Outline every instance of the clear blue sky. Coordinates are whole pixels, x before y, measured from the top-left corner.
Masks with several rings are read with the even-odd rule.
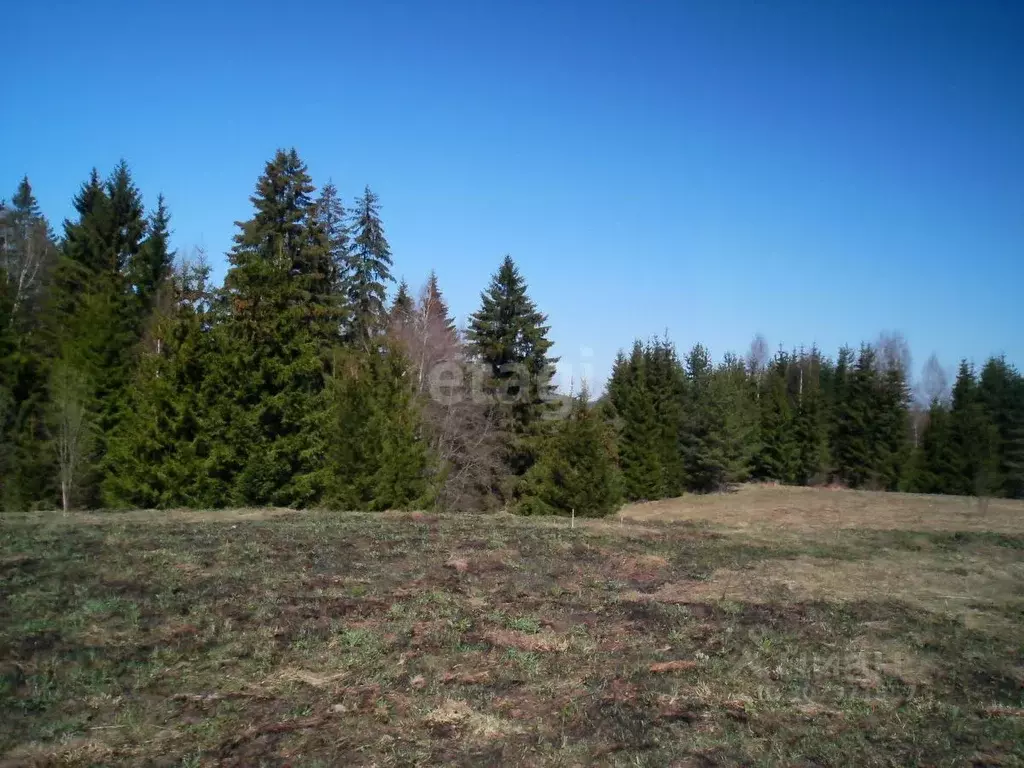
[[[237,219],[247,218],[254,181],[277,146],[296,146],[320,184],[330,178],[351,198],[368,182],[380,195],[397,274],[417,286],[434,267],[456,315],[466,317],[505,252],[518,261],[540,308],[549,314],[557,354],[601,387],[617,348],[666,329],[682,349],[703,340],[717,359],[725,350],[745,351],[754,332],[763,332],[772,347],[816,343],[833,355],[840,344],[874,339],[882,329],[902,330],[913,348],[915,372],[933,350],[945,364],[1002,352],[1020,366],[1024,361],[1024,8],[1020,2],[761,2],[730,0],[643,2],[300,2],[52,3],[18,3],[4,12],[6,77],[0,109],[0,180],[9,196],[21,174],[28,173],[46,212],[57,224],[69,212],[69,199],[94,164],[105,174],[121,156],[128,160],[150,205],[161,190],[170,202],[177,247],[205,244],[220,276]]]

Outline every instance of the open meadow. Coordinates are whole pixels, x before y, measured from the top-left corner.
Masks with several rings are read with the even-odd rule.
[[[0,765],[320,766],[448,764],[691,766],[750,765],[1015,765],[1024,763],[1024,502],[748,486],[735,492],[628,506],[620,516],[599,521],[483,516],[260,510],[13,515],[0,520]]]

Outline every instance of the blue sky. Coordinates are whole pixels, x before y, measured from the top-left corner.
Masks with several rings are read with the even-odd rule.
[[[933,350],[950,369],[958,358],[1004,353],[1020,367],[1024,356],[1024,5],[1014,2],[756,2],[749,0],[618,2],[202,2],[19,3],[5,11],[7,74],[0,116],[0,182],[8,195],[23,172],[29,174],[45,211],[56,223],[69,213],[69,199],[94,165],[105,173],[123,156],[150,204],[162,190],[170,204],[177,247],[206,246],[218,274],[261,167],[278,146],[296,146],[319,184],[331,178],[348,198],[368,183],[380,194],[397,275],[418,286],[432,267],[460,320],[476,308],[480,293],[505,252],[520,264],[570,375],[602,385],[617,348],[666,330],[682,349],[702,340],[717,358],[727,350],[745,351],[757,331],[774,347],[816,343],[828,351],[898,329],[911,343],[916,371]]]

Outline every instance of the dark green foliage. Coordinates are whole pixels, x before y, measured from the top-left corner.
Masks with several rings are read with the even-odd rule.
[[[719,405],[722,412],[722,439],[726,462],[726,482],[744,482],[750,477],[752,458],[758,452],[760,438],[758,401],[756,395],[756,379],[749,375],[744,362],[732,353],[727,353],[712,379],[712,396]]]
[[[330,257],[326,275],[327,281],[330,286],[330,292],[338,295],[347,301],[348,295],[347,291],[350,265],[350,234],[347,222],[347,215],[337,189],[332,182],[328,182],[321,190],[316,203],[316,220],[326,240]]]
[[[11,509],[23,508],[52,497],[54,485],[53,456],[48,443],[46,392],[51,361],[52,331],[46,316],[47,301],[58,253],[48,223],[41,213],[28,179],[23,177],[8,207],[0,206],[0,507]]]
[[[613,435],[589,403],[589,395],[585,387],[573,400],[568,416],[555,426],[538,459],[524,477],[516,512],[530,515],[538,514],[577,515],[583,517],[601,517],[612,513],[618,508],[621,498],[620,481],[616,467]]]
[[[155,311],[149,321],[129,395],[127,412],[108,442],[109,473],[103,482],[103,499],[108,506],[153,508],[214,506],[219,499],[212,487],[205,460],[208,447],[202,424],[206,405],[200,393],[211,361],[210,337],[206,330],[209,320],[208,266],[201,262],[184,262],[172,279],[165,282],[156,298]]]
[[[997,434],[997,458],[991,491],[1012,498],[1024,498],[1024,377],[1002,357],[993,357],[987,361],[980,374],[978,388],[978,396],[989,422],[993,425]]]
[[[797,446],[793,454],[792,481],[800,485],[806,485],[822,481],[825,476],[828,458],[827,405],[821,384],[823,360],[815,347],[810,353],[801,355],[796,361],[797,394],[793,425],[793,439]]]
[[[231,501],[242,504],[308,505],[319,499],[323,438],[318,432],[325,420],[324,373],[324,338],[332,325],[321,322],[332,313],[325,274],[329,270],[330,256],[326,237],[319,224],[311,179],[295,150],[280,150],[266,166],[251,200],[255,210],[251,220],[240,222],[225,283],[229,314],[222,328],[223,358],[217,375],[217,473],[232,476]]]
[[[879,488],[891,491],[897,490],[906,471],[910,455],[911,444],[909,440],[909,408],[910,395],[903,369],[890,361],[880,374],[877,386],[877,397],[873,410],[874,415],[873,424],[876,442],[875,451],[875,465],[876,483]]]
[[[760,408],[760,442],[759,449],[753,460],[753,475],[761,479],[788,482],[793,480],[798,448],[796,443],[792,409],[787,386],[790,358],[786,353],[780,351],[772,362],[765,374],[758,400]]]
[[[686,459],[683,449],[684,429],[686,414],[687,379],[673,343],[666,339],[656,339],[645,347],[645,368],[647,385],[652,396],[655,419],[655,428],[653,434],[654,446],[661,470],[660,490],[662,496],[678,496],[687,488]]]
[[[662,469],[656,442],[653,437],[659,431],[653,396],[647,382],[646,356],[643,344],[637,340],[629,357],[620,352],[614,364],[608,387],[608,402],[618,433],[619,459],[625,496],[631,500],[648,500],[661,498],[663,494]]]
[[[340,352],[335,362],[331,386],[330,437],[327,461],[327,501],[333,508],[381,510],[418,508],[430,504],[432,492],[428,446],[422,435],[412,378],[407,375],[408,363],[398,347],[388,343],[380,353],[351,350]]]
[[[367,186],[362,196],[355,201],[351,227],[352,245],[349,255],[346,279],[348,290],[348,297],[353,313],[349,334],[350,340],[366,343],[373,335],[386,327],[385,297],[388,283],[392,281],[391,270],[393,264],[390,247],[386,239],[380,215],[379,197]]]
[[[934,400],[929,409],[928,420],[921,437],[919,449],[916,453],[913,468],[913,473],[909,479],[909,490],[927,493],[954,493],[954,489],[958,484],[958,457],[954,448],[949,410],[941,401]]]
[[[481,308],[471,316],[467,332],[468,349],[474,360],[482,366],[486,375],[485,390],[493,401],[499,425],[507,437],[507,466],[512,477],[521,476],[528,470],[535,457],[535,438],[543,431],[542,419],[553,410],[554,387],[551,383],[557,358],[548,355],[552,342],[546,337],[549,330],[546,316],[539,312],[527,293],[527,285],[510,256],[506,256],[487,289],[481,294]]]
[[[529,297],[525,281],[510,256],[502,260],[461,338],[433,273],[416,298],[403,279],[389,307],[385,306],[393,264],[376,195],[368,187],[347,212],[333,183],[318,191],[295,150],[277,152],[256,184],[251,218],[239,224],[223,288],[209,287],[204,263],[187,263],[174,271],[169,209],[161,195],[149,213],[124,161],[105,179],[94,169],[73,200],[74,212],[58,245],[25,178],[7,206],[0,205],[0,502],[8,509],[57,504],[166,507],[265,504],[381,509],[436,503],[445,509],[515,507],[524,512],[606,514],[621,493],[633,501],[716,490],[751,478],[798,484],[830,482],[877,489],[1024,497],[1024,377],[1002,357],[989,359],[978,376],[965,362],[948,405],[937,360],[931,365],[930,412],[910,408],[906,345],[898,334],[883,335],[875,346],[841,349],[835,363],[815,349],[780,353],[766,366],[766,342],[758,336],[747,364],[730,354],[716,367],[702,344],[694,345],[683,366],[671,341],[656,338],[619,355],[598,408],[576,397],[566,418],[558,419],[548,321]]]
[[[400,283],[390,310],[390,320],[392,325],[407,326],[412,322],[414,309],[414,303],[409,291],[407,282],[403,279]]]
[[[995,493],[999,486],[999,433],[986,408],[973,365],[964,360],[960,365],[952,393],[952,402],[950,414],[950,436],[953,452],[956,456],[955,471],[949,479],[948,492],[966,495],[988,496]]]
[[[157,207],[149,218],[148,233],[137,256],[129,266],[128,277],[130,285],[139,305],[139,318],[144,323],[153,310],[158,292],[171,276],[174,259],[174,252],[170,246],[170,216],[164,197],[160,194],[157,201]]]
[[[725,438],[724,404],[719,398],[719,393],[714,384],[714,371],[707,348],[697,343],[686,357],[686,411],[682,429],[681,438],[687,489],[705,493],[724,487],[729,474],[729,462]]]

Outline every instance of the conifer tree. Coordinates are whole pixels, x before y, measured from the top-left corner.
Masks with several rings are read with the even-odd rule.
[[[660,339],[655,338],[645,348],[645,368],[646,382],[652,396],[656,427],[654,433],[655,447],[661,469],[660,491],[662,496],[672,497],[681,495],[689,483],[683,444],[686,413],[687,379],[673,343],[666,338]]]
[[[992,357],[987,361],[980,374],[978,388],[978,397],[989,421],[994,427],[998,436],[997,443],[996,475],[993,479],[993,490],[1010,498],[1020,497],[1024,491],[1024,378],[1002,357]]]
[[[546,337],[549,329],[546,316],[539,312],[527,293],[527,285],[510,256],[506,256],[481,298],[481,308],[471,316],[467,332],[468,350],[474,360],[484,367],[487,378],[485,385],[487,393],[493,398],[500,425],[507,438],[507,463],[512,477],[522,476],[533,462],[534,454],[531,440],[541,428],[542,419],[551,409],[551,402],[555,387],[551,383],[557,358],[548,355],[552,342]]]
[[[405,375],[409,363],[398,346],[386,343],[382,350],[347,350],[339,352],[332,381],[331,438],[328,459],[327,501],[333,507],[343,509],[408,509],[426,506],[430,503],[434,489],[429,472],[429,448],[423,437],[412,379]]]
[[[728,352],[714,374],[712,385],[715,391],[714,396],[722,406],[723,416],[723,446],[725,451],[727,466],[726,480],[733,483],[746,481],[750,476],[752,461],[759,448],[759,412],[756,394],[757,382],[742,359]]]
[[[151,508],[217,506],[222,500],[212,491],[205,460],[209,450],[203,428],[206,403],[200,394],[208,366],[216,362],[210,359],[208,266],[202,258],[183,262],[160,288],[144,335],[139,361],[129,393],[126,415],[108,441],[109,472],[103,483],[103,495],[106,506]]]
[[[913,475],[910,479],[910,490],[925,493],[955,493],[958,483],[958,460],[953,443],[950,415],[947,406],[936,397],[932,401],[929,409],[927,423],[922,434]]]
[[[628,358],[622,351],[617,356],[608,385],[608,396],[618,434],[618,456],[625,496],[631,500],[652,500],[663,497],[663,475],[656,437],[658,432],[657,416],[653,398],[647,383],[646,356],[643,344],[637,340]]]
[[[524,477],[520,499],[516,508],[519,513],[528,515],[545,514],[588,517],[600,517],[613,513],[620,505],[621,493],[615,464],[614,443],[611,433],[589,404],[589,394],[585,386],[573,400],[568,416],[557,424],[535,463]]]
[[[46,498],[53,488],[53,463],[46,426],[46,394],[52,355],[52,328],[44,313],[57,255],[52,232],[40,210],[27,177],[22,179],[8,208],[0,206],[0,507],[19,509]]]
[[[330,181],[321,188],[316,204],[316,220],[327,241],[327,246],[330,256],[328,275],[332,293],[348,301],[348,281],[350,277],[350,237],[347,214],[336,187]]]
[[[878,487],[892,491],[898,490],[900,482],[906,472],[911,450],[909,414],[910,395],[903,368],[897,361],[888,361],[884,366],[878,381],[878,396],[873,409],[873,418],[877,444],[875,452],[875,464]]]
[[[175,253],[170,246],[170,214],[162,193],[157,200],[157,206],[149,218],[146,236],[136,257],[128,268],[128,279],[139,306],[140,322],[144,325],[153,309],[156,297],[162,286],[171,278]]]
[[[64,258],[57,272],[55,305],[60,333],[55,345],[60,351],[62,371],[74,371],[73,378],[81,384],[73,389],[84,399],[83,408],[93,429],[92,451],[80,461],[79,500],[88,506],[99,504],[99,485],[106,467],[106,441],[116,428],[125,410],[124,394],[131,372],[144,316],[132,292],[128,276],[139,260],[146,228],[141,196],[124,161],[119,164],[104,184],[95,169],[74,200],[78,220],[65,222]]]
[[[818,349],[813,347],[809,354],[803,354],[796,360],[798,385],[793,427],[793,438],[796,444],[792,477],[794,483],[805,486],[822,478],[827,461],[827,415],[825,399],[821,385],[822,360]]]
[[[724,424],[723,403],[719,401],[717,389],[713,385],[713,368],[709,353],[703,345],[698,343],[691,349],[686,358],[687,395],[685,419],[682,426],[682,446],[688,489],[700,492],[708,492],[718,490],[725,485],[728,473],[728,462],[724,437]]]
[[[380,215],[379,197],[367,186],[362,196],[355,201],[352,216],[348,277],[349,302],[353,312],[349,338],[364,344],[376,333],[386,327],[386,312],[385,303],[387,284],[393,281],[391,270],[393,263],[390,247],[386,239]]]
[[[763,389],[758,400],[761,412],[760,425],[760,447],[754,459],[754,473],[757,478],[782,482],[792,482],[797,455],[797,447],[793,422],[793,414],[787,387],[790,359],[787,353],[780,350],[763,376]]]
[[[328,244],[316,218],[317,210],[312,194],[314,188],[305,165],[293,150],[281,150],[268,162],[251,199],[255,210],[251,219],[239,223],[225,285],[230,314],[223,332],[224,364],[208,385],[218,391],[219,409],[217,435],[220,445],[214,459],[220,477],[233,475],[231,497],[240,504],[306,505],[315,502],[322,492],[322,460],[326,442],[321,431],[327,404],[324,388],[324,338],[329,327],[319,322],[333,311],[317,286],[323,283],[323,266],[329,261]]]
[[[974,367],[962,359],[953,389],[950,416],[951,440],[956,457],[956,471],[949,485],[951,492],[963,495],[989,496],[998,489],[998,453],[999,433],[986,411]]]
[[[403,328],[409,325],[413,321],[414,307],[414,303],[409,291],[407,282],[403,279],[400,283],[389,313],[390,317],[390,322],[393,327]]]

